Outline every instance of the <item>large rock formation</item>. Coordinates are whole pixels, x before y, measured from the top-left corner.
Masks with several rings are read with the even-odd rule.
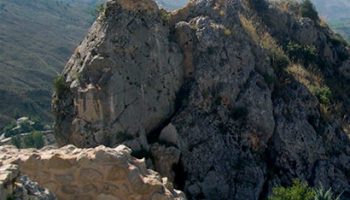
[[[62,140],[82,146],[89,146],[104,142],[113,145],[123,141],[133,148],[144,150],[143,154],[159,172],[173,180],[177,188],[184,189],[189,199],[263,199],[271,192],[273,185],[289,185],[293,179],[298,178],[307,181],[314,186],[321,184],[343,194],[344,199],[350,198],[349,168],[350,156],[350,143],[345,131],[349,124],[348,115],[350,111],[350,88],[346,73],[349,63],[349,48],[325,25],[319,21],[300,16],[298,5],[286,2],[270,3],[260,0],[193,0],[184,8],[171,13],[158,10],[151,0],[131,1],[115,0],[108,2],[105,10],[66,67],[63,74],[68,87],[64,94],[56,96],[57,134]],[[149,84],[163,87],[169,96],[164,96],[162,92],[156,95],[151,87],[135,86],[135,93],[123,92],[130,79],[121,79],[117,77],[137,77],[141,71],[145,77],[151,77]],[[158,70],[153,71],[153,62],[160,62],[170,72],[170,76],[161,76]],[[117,100],[126,96],[138,103],[132,104]],[[147,39],[155,39],[152,45],[140,45]],[[148,56],[138,53],[143,50],[153,52]],[[124,61],[128,61],[128,70],[123,70]],[[146,88],[151,89],[147,97]],[[136,12],[139,5],[145,5]],[[183,55],[177,52],[179,46]]]
[[[181,192],[174,190],[172,184],[168,182],[167,178],[162,178],[158,173],[147,169],[144,160],[139,160],[130,156],[130,149],[122,145],[113,149],[100,146],[93,149],[79,149],[71,145],[60,149],[50,148],[39,150],[30,149],[24,150],[19,150],[11,146],[1,146],[0,149],[0,173],[1,187],[6,185],[5,189],[0,188],[0,196],[7,190],[11,191],[13,180],[21,174],[26,175],[43,186],[47,188],[56,195],[58,199],[70,200],[77,199],[91,200],[124,199],[134,199],[165,200],[172,199],[183,200],[184,196]],[[55,199],[52,194],[42,189],[37,189],[32,195],[37,197],[41,200],[48,200]],[[25,187],[30,181],[25,177],[20,177],[17,182],[24,184]]]
[[[57,113],[57,126],[58,138],[61,143],[73,143],[78,146],[94,146],[101,144],[111,145],[122,142],[129,137],[139,138],[141,145],[145,146],[145,133],[149,132],[158,127],[159,124],[167,120],[174,111],[175,103],[175,96],[182,83],[182,56],[177,45],[169,40],[169,27],[165,25],[156,3],[148,0],[136,1],[122,0],[124,1],[109,1],[99,17],[92,27],[89,34],[77,49],[64,70],[64,74],[69,85],[69,91],[64,91],[58,97],[55,109]]]

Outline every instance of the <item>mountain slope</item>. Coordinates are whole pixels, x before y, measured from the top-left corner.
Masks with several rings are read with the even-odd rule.
[[[81,40],[90,26],[94,19],[94,12],[97,0],[33,0],[29,1],[17,0],[1,0],[0,3],[0,110],[0,127],[14,117],[24,115],[39,117],[43,120],[48,122],[51,117],[50,112],[50,101],[52,82],[53,78],[61,71],[69,56],[73,51],[76,46]]]
[[[349,42],[350,40],[350,1],[348,0],[312,0],[315,5],[321,16],[325,18],[332,28],[343,35]]]

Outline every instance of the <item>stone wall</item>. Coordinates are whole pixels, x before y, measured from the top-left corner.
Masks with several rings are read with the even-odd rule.
[[[14,164],[11,166],[18,166],[20,173],[24,174],[48,189],[56,195],[58,199],[71,200],[75,199],[94,200],[99,200],[118,199],[123,200],[130,199],[150,199],[154,200],[169,199],[185,199],[184,195],[180,192],[173,189],[172,185],[168,182],[167,178],[162,178],[158,173],[147,169],[144,160],[135,159],[130,154],[132,150],[122,145],[115,148],[107,148],[103,146],[89,149],[79,149],[71,145],[58,149],[48,147],[40,151],[32,149],[19,150],[11,146],[4,146],[0,147],[0,165],[5,166],[9,164]]]

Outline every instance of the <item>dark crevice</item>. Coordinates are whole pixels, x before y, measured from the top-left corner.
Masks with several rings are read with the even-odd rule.
[[[264,200],[268,199],[269,192],[269,186],[270,182],[273,178],[278,172],[275,165],[274,166],[275,161],[274,159],[277,155],[276,156],[277,153],[273,151],[272,145],[273,147],[274,145],[274,138],[277,133],[276,126],[277,128],[277,122],[275,114],[275,110],[273,110],[273,114],[275,125],[273,132],[273,135],[269,139],[267,143],[267,147],[264,154],[267,172],[263,186],[261,191],[259,195],[259,200]],[[279,93],[278,88],[275,88],[272,93],[271,95],[271,99],[273,103]]]
[[[184,169],[182,162],[181,163],[182,157],[180,157],[180,162],[178,164],[174,165],[172,169],[175,174],[174,181],[174,188],[180,190],[184,191],[185,187],[185,183],[187,178],[187,174]]]
[[[147,134],[147,140],[149,144],[153,144],[159,141],[158,140],[158,139],[161,132],[166,126],[170,124],[172,120],[179,112],[187,102],[191,86],[192,81],[188,80],[187,79],[176,95],[175,103],[174,108],[175,106],[173,114],[165,120],[156,128],[151,131]]]

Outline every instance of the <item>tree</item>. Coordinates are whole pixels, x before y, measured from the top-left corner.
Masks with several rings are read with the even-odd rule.
[[[307,17],[315,21],[318,21],[319,19],[318,13],[317,12],[312,2],[310,1],[312,0],[303,0],[301,4],[301,14],[303,17]]]

